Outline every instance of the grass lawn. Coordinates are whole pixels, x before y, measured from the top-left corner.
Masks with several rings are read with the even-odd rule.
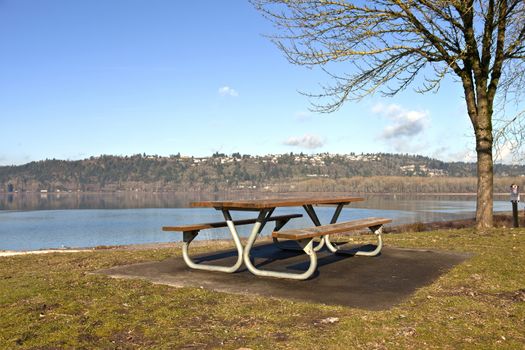
[[[525,229],[509,229],[499,228],[480,233],[467,229],[385,235],[385,244],[389,246],[451,250],[475,253],[472,258],[457,266],[430,285],[419,290],[402,304],[385,311],[372,311],[251,296],[236,296],[195,288],[175,288],[137,280],[119,280],[90,273],[95,270],[144,261],[161,260],[173,255],[180,255],[180,249],[170,248],[142,250],[97,250],[90,252],[63,254],[29,255],[0,258],[0,349],[128,349],[143,348],[166,349],[237,349],[243,347],[255,349],[347,349],[356,348],[377,349],[482,348],[525,349]]]

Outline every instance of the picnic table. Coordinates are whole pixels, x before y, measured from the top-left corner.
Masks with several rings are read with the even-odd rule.
[[[190,206],[194,208],[213,208],[222,212],[225,221],[181,226],[166,226],[161,229],[165,231],[175,231],[183,233],[183,259],[190,268],[231,273],[238,271],[243,263],[251,273],[260,276],[302,280],[308,279],[317,269],[317,252],[325,247],[333,253],[372,256],[378,255],[382,248],[382,225],[389,223],[391,219],[374,217],[343,222],[338,223],[337,221],[344,206],[364,200],[364,198],[351,196],[309,196],[307,197],[264,199],[192,202]],[[275,222],[275,227],[272,233],[273,242],[281,249],[290,250],[302,250],[309,256],[310,264],[306,271],[298,273],[263,270],[252,264],[251,251],[261,231],[268,222]],[[228,227],[237,250],[237,261],[231,266],[218,266],[194,262],[189,255],[189,246],[201,230],[220,227]],[[337,234],[352,234],[357,230],[368,229],[377,236],[378,242],[376,248],[372,251],[347,251],[330,241],[330,235]],[[299,229],[281,230],[291,219],[302,217],[302,213],[273,216],[274,210],[282,207],[302,207],[312,222],[314,226]],[[335,207],[330,223],[323,225],[320,221],[314,207],[321,205],[329,205]],[[258,213],[256,218],[251,219],[233,220],[231,211],[252,211]],[[242,225],[253,225],[247,241],[243,246],[236,228]],[[280,240],[296,241],[297,247],[284,246]]]

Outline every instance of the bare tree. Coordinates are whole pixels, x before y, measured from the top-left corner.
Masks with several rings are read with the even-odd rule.
[[[525,48],[525,0],[397,0],[251,0],[255,7],[277,26],[279,33],[272,38],[291,63],[309,66],[321,66],[330,76],[334,85],[324,86],[322,94],[309,96],[320,98],[320,103],[313,103],[314,109],[323,112],[335,111],[348,100],[361,98],[377,91],[391,97],[412,83],[421,75],[423,82],[416,87],[418,92],[437,91],[443,78],[452,73],[462,83],[467,110],[474,131],[478,178],[476,219],[478,228],[491,227],[493,223],[493,159],[494,137],[493,118],[496,99],[506,100],[508,95],[517,96],[525,84],[524,76]],[[333,74],[332,64],[347,62],[352,66],[343,74]]]

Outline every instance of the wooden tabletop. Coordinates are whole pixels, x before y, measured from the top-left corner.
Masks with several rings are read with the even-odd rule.
[[[297,197],[287,198],[265,199],[241,200],[215,201],[192,202],[190,205],[197,208],[208,207],[217,209],[246,210],[257,210],[281,207],[290,207],[307,205],[330,204],[347,204],[352,202],[363,201],[365,198],[348,196],[321,196]]]

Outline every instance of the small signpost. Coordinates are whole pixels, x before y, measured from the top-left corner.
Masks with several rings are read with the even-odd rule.
[[[510,187],[510,200],[512,204],[513,220],[513,227],[516,227],[515,228],[519,227],[518,214],[518,202],[520,201],[519,186],[513,183]]]

